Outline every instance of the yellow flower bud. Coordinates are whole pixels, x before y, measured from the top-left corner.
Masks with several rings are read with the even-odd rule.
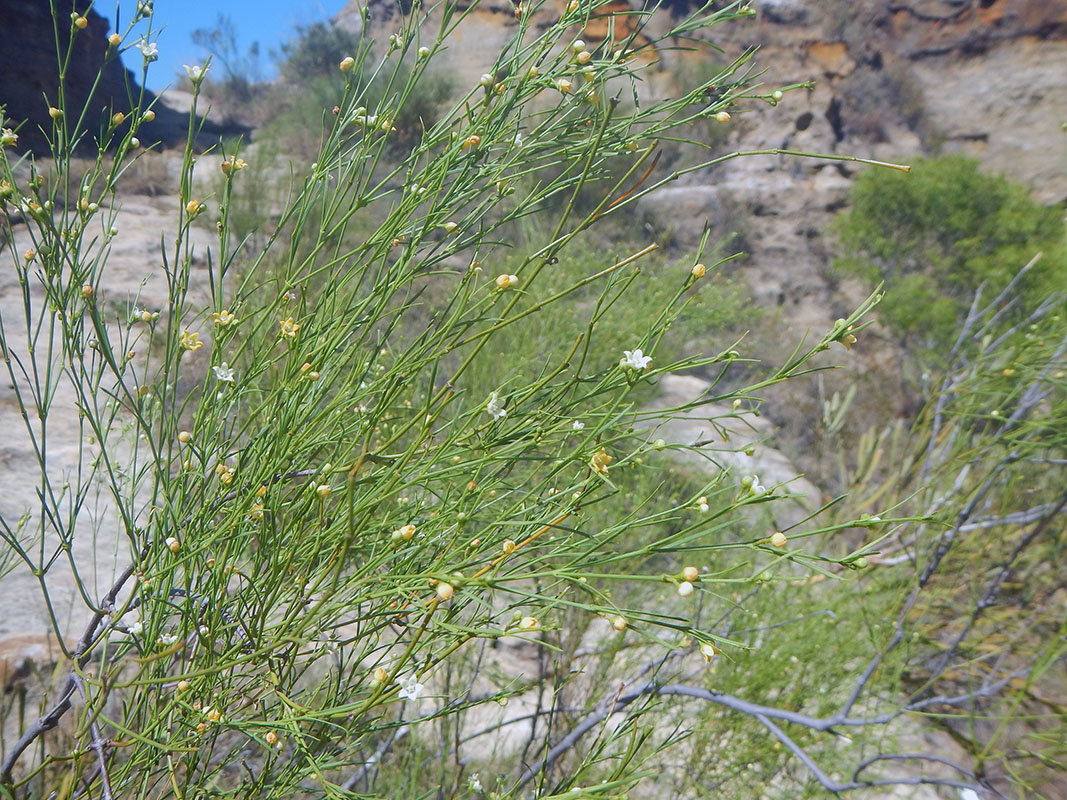
[[[694,582],[699,578],[699,573],[696,567],[692,566],[687,566],[682,570],[683,578],[689,582]]]
[[[108,38],[108,42],[111,47],[118,47],[121,43],[121,36],[117,33],[112,33]]]
[[[78,29],[83,30],[88,26],[88,22],[87,18],[83,16],[79,16],[74,20],[74,24]]]
[[[625,631],[628,626],[627,620],[621,616],[617,616],[612,619],[612,625],[615,630],[620,632]]]
[[[446,602],[452,599],[454,591],[454,587],[450,584],[445,582],[441,582],[437,584],[436,592],[438,599],[442,602]]]
[[[715,115],[714,119],[721,124],[724,124],[730,122],[732,116],[726,111],[720,111]]]
[[[691,273],[694,278],[703,278],[706,274],[706,267],[704,264],[698,263],[691,268]]]
[[[349,56],[350,57],[346,57],[340,62],[339,67],[342,72],[348,72],[353,66],[355,62],[354,58]]]
[[[787,536],[781,532],[775,532],[770,538],[771,544],[776,548],[783,548],[787,543]]]

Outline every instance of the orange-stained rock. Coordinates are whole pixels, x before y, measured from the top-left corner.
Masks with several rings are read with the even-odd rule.
[[[806,47],[806,59],[813,69],[818,71],[825,75],[841,77],[852,73],[856,65],[855,61],[850,57],[846,43],[842,42],[813,42]]]

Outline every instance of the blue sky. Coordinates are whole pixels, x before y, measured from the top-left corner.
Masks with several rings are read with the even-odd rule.
[[[218,14],[226,14],[232,19],[238,31],[238,45],[243,52],[255,41],[259,42],[261,55],[259,61],[265,77],[272,77],[275,71],[269,53],[287,38],[298,24],[306,24],[331,18],[345,5],[345,0],[218,0],[214,3],[203,0],[154,0],[153,30],[158,32],[159,59],[148,69],[148,88],[158,92],[173,82],[176,72],[184,73],[181,65],[201,62],[206,54],[192,43],[191,32],[197,28],[214,27]],[[117,0],[124,30],[136,6],[135,0]],[[93,5],[95,9],[115,26],[115,6],[104,0]],[[141,57],[137,50],[128,50],[124,55],[125,65],[140,75]],[[145,30],[143,21],[137,28],[141,31]]]

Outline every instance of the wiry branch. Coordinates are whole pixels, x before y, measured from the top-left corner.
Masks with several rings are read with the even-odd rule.
[[[749,716],[757,720],[800,760],[825,789],[833,793],[880,786],[933,784],[999,794],[961,766],[937,757],[928,757],[911,754],[886,754],[877,756],[860,763],[849,782],[838,782],[829,777],[806,750],[795,742],[777,723],[789,723],[820,732],[836,733],[835,728],[885,725],[907,712],[921,709],[935,704],[952,705],[993,695],[1017,676],[1013,675],[975,692],[957,697],[937,697],[904,706],[894,711],[869,717],[851,717],[845,708],[830,717],[814,717],[801,713],[755,703],[724,693],[684,684],[659,684],[650,680],[628,691],[616,691],[594,711],[589,714],[549,751],[536,767],[528,768],[515,787],[520,790],[538,775],[551,768],[561,755],[576,746],[582,737],[613,714],[620,712],[643,696],[684,696],[709,702]],[[859,780],[858,775],[876,761],[915,759],[941,762],[951,766],[971,781],[964,781],[916,776],[866,780]]]
[[[116,598],[134,572],[137,562],[133,562],[120,574],[100,603],[100,608],[94,612],[87,627],[71,654],[73,664],[59,691],[59,698],[48,711],[32,724],[23,735],[11,748],[0,767],[0,783],[10,784],[12,780],[12,769],[21,755],[38,737],[57,726],[60,719],[71,708],[71,700],[78,686],[78,673],[88,662],[93,645],[106,630],[108,626],[100,627],[105,615],[113,611]],[[141,560],[147,555],[147,549],[141,552]]]

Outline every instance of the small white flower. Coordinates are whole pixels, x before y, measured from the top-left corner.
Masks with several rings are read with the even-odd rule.
[[[189,65],[183,65],[184,68],[189,79],[195,83],[201,81],[206,74],[209,68],[196,65],[191,66]]]
[[[473,773],[468,781],[468,786],[471,791],[481,793],[485,791],[480,781],[480,777],[478,773]]]
[[[576,431],[584,430],[585,424],[579,420],[575,420],[572,424],[572,429]]]
[[[178,638],[176,634],[164,634],[159,637],[159,643],[164,646],[168,646],[172,645],[177,642]]]
[[[521,133],[516,133],[514,140],[514,145],[517,147],[521,147],[523,144],[523,137]]]
[[[760,482],[758,476],[754,475],[752,477],[752,482],[749,490],[752,496],[757,497],[766,493],[767,489]]]
[[[234,371],[232,368],[229,368],[226,362],[222,362],[219,366],[214,366],[212,369],[218,381],[222,382],[235,383]]]
[[[637,370],[645,370],[653,359],[649,356],[645,356],[640,348],[633,351],[624,351],[623,366],[630,369]]]
[[[494,420],[498,420],[504,418],[507,413],[502,404],[497,392],[492,392],[489,398],[486,407],[486,411],[492,416]]]
[[[412,702],[417,701],[419,695],[424,688],[424,684],[418,683],[416,674],[413,674],[403,679],[398,679],[394,682],[402,688],[397,695],[403,699],[410,699]]]
[[[141,38],[134,46],[142,55],[146,62],[152,62],[158,60],[158,47],[156,42],[151,42],[146,39]]]

